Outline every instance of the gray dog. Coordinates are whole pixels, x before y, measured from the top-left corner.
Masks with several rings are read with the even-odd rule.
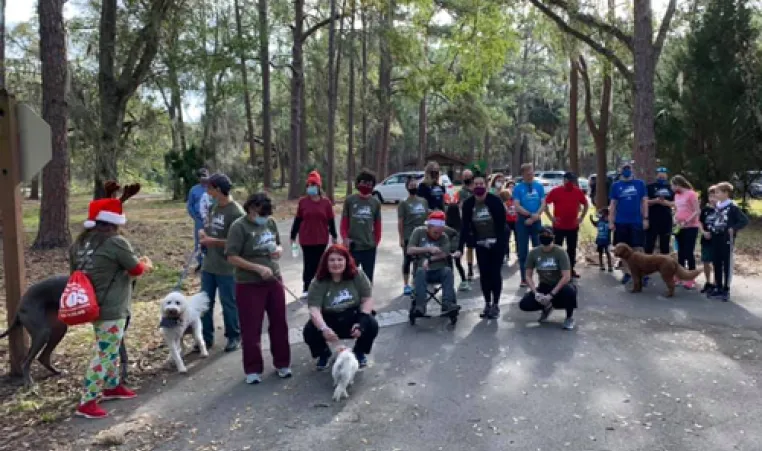
[[[58,314],[60,299],[70,276],[61,275],[48,278],[33,285],[26,291],[21,300],[20,307],[12,323],[4,333],[0,334],[0,338],[6,337],[10,332],[18,327],[24,327],[31,337],[31,346],[23,361],[22,372],[24,385],[28,387],[32,385],[33,381],[30,374],[30,368],[33,361],[39,354],[39,362],[56,376],[62,373],[51,364],[51,356],[55,348],[63,338],[69,327],[58,319]],[[123,338],[120,347],[120,376],[123,382],[127,380],[128,356]],[[128,316],[125,328],[130,324]]]

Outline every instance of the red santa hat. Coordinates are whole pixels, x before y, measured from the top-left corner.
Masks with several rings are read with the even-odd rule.
[[[427,222],[428,226],[440,227],[444,227],[446,224],[446,220],[445,213],[437,210],[429,214]]]
[[[115,225],[124,225],[127,221],[123,213],[122,202],[120,199],[112,198],[105,198],[91,201],[89,205],[88,218],[84,223],[85,229],[91,229],[95,227],[97,221],[103,222]]]

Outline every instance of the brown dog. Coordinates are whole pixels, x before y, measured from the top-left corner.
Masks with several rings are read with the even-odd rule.
[[[688,270],[681,266],[672,256],[666,255],[647,255],[641,252],[635,251],[625,243],[620,243],[615,246],[614,254],[627,262],[633,282],[633,287],[632,292],[637,293],[642,291],[643,281],[643,277],[659,271],[661,276],[668,288],[667,297],[672,297],[674,294],[676,276],[679,280],[694,280],[701,272],[701,270]]]

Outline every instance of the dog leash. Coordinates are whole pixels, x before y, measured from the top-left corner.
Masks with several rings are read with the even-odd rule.
[[[185,264],[181,273],[178,281],[174,287],[173,291],[178,291],[182,288],[182,284],[184,280],[187,276],[193,259],[197,256],[200,251],[200,247],[193,251],[188,258]]]

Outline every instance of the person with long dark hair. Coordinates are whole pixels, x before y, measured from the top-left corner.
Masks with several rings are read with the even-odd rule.
[[[474,173],[469,169],[464,169],[462,173],[462,178],[463,184],[457,195],[457,204],[461,209],[464,202],[473,195],[473,191]],[[467,247],[465,252],[468,271],[467,276],[467,281],[469,284],[473,281],[474,275],[473,267],[474,259],[474,251],[472,247]]]
[[[327,249],[321,258],[315,278],[308,291],[308,303],[310,318],[303,330],[303,337],[310,350],[312,357],[317,359],[316,367],[319,371],[327,368],[332,354],[328,344],[336,344],[341,339],[355,339],[354,351],[361,368],[367,365],[367,356],[371,351],[373,343],[378,333],[379,327],[373,313],[372,285],[365,273],[358,270],[350,253],[343,245],[334,244]]]
[[[84,381],[84,391],[75,414],[87,418],[104,418],[108,413],[98,405],[99,400],[135,398],[136,394],[121,383],[118,370],[119,348],[123,339],[132,299],[132,278],[139,277],[152,269],[153,265],[148,257],[137,257],[130,243],[119,233],[119,227],[127,223],[123,213],[121,200],[113,197],[90,201],[88,219],[84,222],[85,229],[74,242],[69,251],[69,263],[72,272],[79,270],[86,273],[93,287],[100,310],[98,319],[92,323],[95,336],[92,359],[86,370]]]
[[[236,300],[238,307],[242,338],[243,364],[247,384],[260,384],[263,370],[263,361],[261,345],[262,329],[265,313],[268,317],[270,345],[274,365],[279,377],[286,378],[291,377],[289,344],[285,294],[280,272],[279,260],[282,253],[280,237],[276,222],[271,218],[275,205],[266,193],[258,193],[250,196],[243,205],[246,215],[234,222],[229,231],[226,243],[225,252],[228,260],[235,268],[236,288]]]
[[[313,171],[307,176],[305,195],[299,201],[296,214],[290,234],[291,242],[295,244],[298,236],[303,256],[303,270],[302,274],[303,288],[302,299],[306,298],[309,286],[316,273],[319,262],[329,242],[329,236],[336,242],[337,234],[334,218],[333,204],[322,192],[322,180],[320,175],[317,171]]]
[[[480,275],[480,283],[485,302],[485,308],[480,316],[495,319],[499,317],[499,302],[502,289],[502,275],[500,269],[504,259],[506,234],[505,232],[506,222],[505,208],[500,198],[488,192],[484,175],[477,172],[474,176],[474,185],[473,196],[463,203],[462,212],[463,225],[458,248],[461,253],[466,243],[476,249],[476,257]]]

